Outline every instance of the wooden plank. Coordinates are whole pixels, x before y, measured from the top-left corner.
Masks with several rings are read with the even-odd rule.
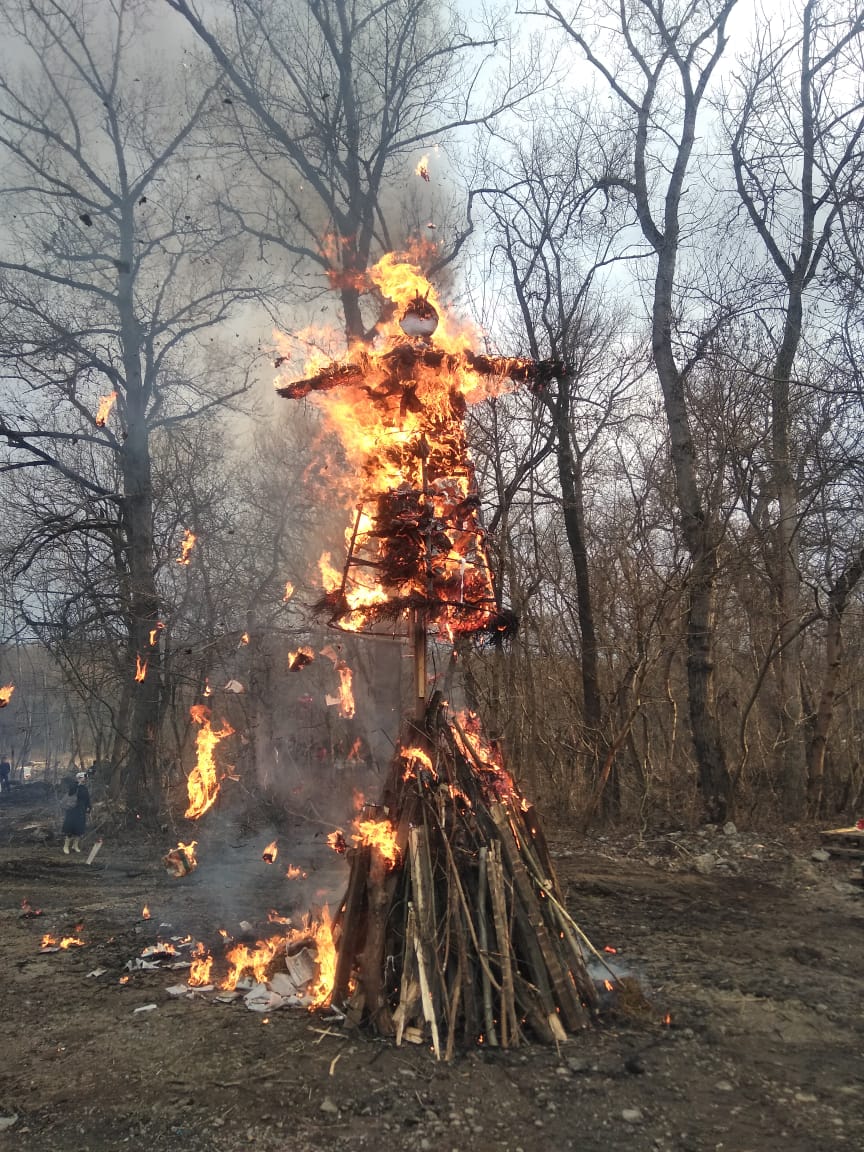
[[[332,1002],[338,1006],[345,1001],[356,958],[363,942],[358,938],[363,918],[370,849],[364,846],[351,851],[349,882],[339,923],[340,932],[332,998]]]
[[[480,963],[484,1025],[487,1041],[491,1047],[498,1047],[498,1040],[494,1022],[492,992],[487,969],[489,956],[488,945],[488,927],[486,917],[487,879],[487,867],[488,849],[484,844],[479,851],[478,888],[477,908],[478,914],[478,935],[482,956],[487,961],[486,965]]]

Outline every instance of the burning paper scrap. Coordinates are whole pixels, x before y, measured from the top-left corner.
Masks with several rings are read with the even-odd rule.
[[[262,855],[263,860],[268,863],[274,863],[278,854],[278,847],[276,839],[264,848]]]
[[[288,657],[288,670],[300,670],[313,662],[315,658],[315,654],[313,650],[307,647],[302,647],[294,652],[289,652]]]
[[[0,687],[0,708],[6,707],[10,703],[13,692],[14,694],[15,686],[11,683],[9,683],[4,686]]]
[[[239,644],[240,643],[241,646],[245,646],[249,644],[250,638],[248,632],[244,632],[241,636]]]
[[[151,918],[151,914],[148,905],[145,904],[142,909],[141,917],[145,920],[149,920]]]
[[[418,163],[415,169],[415,174],[421,177],[425,182],[429,183],[430,179],[428,166],[429,160],[428,156],[424,155]]]
[[[51,935],[46,933],[42,938],[40,946],[40,952],[52,952],[62,950],[67,950],[74,947],[84,947],[86,942],[78,937],[70,936],[62,937],[59,941]]]
[[[192,960],[188,980],[189,986],[207,986],[210,982],[213,959],[204,944],[199,941],[196,945],[192,955]]]
[[[197,841],[193,841],[189,844],[179,843],[177,847],[170,850],[162,859],[162,864],[171,875],[178,878],[190,874],[197,866],[195,851]]]
[[[290,864],[284,876],[288,879],[303,879],[307,878],[307,873],[296,866]]]
[[[135,682],[143,682],[146,677],[148,664],[147,660],[142,660],[140,654],[136,654],[136,663]]]
[[[339,700],[341,717],[349,719],[355,715],[355,705],[352,688],[353,675],[349,666],[341,661],[337,666],[340,679],[340,689]]]
[[[21,908],[22,910],[20,914],[21,918],[30,919],[36,918],[43,915],[43,911],[38,908],[33,908],[28,897],[23,897],[21,904]]]
[[[190,563],[190,555],[197,539],[196,535],[187,529],[181,544],[181,555],[176,559],[176,563],[186,566]]]
[[[156,645],[159,632],[165,628],[164,623],[158,621],[154,628],[149,631],[149,643],[151,647]]]
[[[100,397],[97,413],[95,419],[96,426],[100,428],[104,427],[117,399],[118,392],[114,389],[110,394]]]
[[[294,591],[294,586],[292,582],[286,580],[285,586],[284,593],[282,598],[283,602],[289,601],[293,595]]]
[[[339,854],[343,854],[347,852],[348,845],[343,832],[340,828],[328,834],[327,839],[327,843],[333,850]]]
[[[184,814],[186,818],[198,819],[214,804],[219,792],[220,785],[214,757],[214,749],[221,740],[234,733],[234,729],[223,719],[221,729],[214,731],[211,726],[210,711],[205,705],[194,705],[190,711],[191,719],[201,726],[196,738],[197,762],[187,780],[188,806]]]

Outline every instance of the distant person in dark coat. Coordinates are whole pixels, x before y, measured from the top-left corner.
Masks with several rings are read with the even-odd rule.
[[[0,791],[5,792],[10,791],[10,783],[11,765],[7,757],[3,756],[2,760],[0,760]]]
[[[74,780],[68,780],[67,790],[62,799],[64,814],[62,832],[65,838],[63,852],[68,855],[70,851],[80,852],[79,839],[85,834],[87,817],[91,810],[90,794],[86,786],[86,773],[80,771]]]

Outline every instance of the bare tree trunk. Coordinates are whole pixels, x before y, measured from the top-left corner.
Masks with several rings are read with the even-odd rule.
[[[864,574],[864,550],[862,550],[835,582],[829,591],[827,626],[825,645],[825,673],[819,701],[816,709],[813,731],[808,748],[809,788],[809,805],[814,814],[821,813],[824,805],[824,770],[828,735],[833,718],[837,679],[844,660],[844,647],[842,633],[842,620],[849,596]]]
[[[562,514],[573,564],[577,593],[577,610],[580,635],[583,702],[583,721],[590,753],[592,777],[596,785],[599,768],[603,719],[599,680],[597,639],[588,563],[581,454],[573,450],[570,426],[570,394],[568,382],[561,380],[555,410],[557,463],[563,501]]]

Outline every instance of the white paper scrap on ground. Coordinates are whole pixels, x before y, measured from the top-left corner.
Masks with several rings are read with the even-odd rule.
[[[244,1003],[249,1010],[261,1013],[271,1012],[281,1007],[284,1002],[283,997],[272,991],[264,984],[256,984],[253,988],[244,998]]]
[[[166,992],[173,997],[179,997],[185,995],[189,990],[188,985],[184,984],[177,984],[166,988]]]
[[[9,1116],[0,1116],[0,1132],[4,1131],[15,1125],[18,1120],[18,1114],[14,1114]]]
[[[149,1003],[151,1004],[146,1004],[133,1009],[133,1014],[141,1013],[150,1011],[158,1009],[158,1005],[154,1003]]]
[[[87,978],[94,978],[100,976],[108,970],[105,968],[96,968],[87,974]]]

